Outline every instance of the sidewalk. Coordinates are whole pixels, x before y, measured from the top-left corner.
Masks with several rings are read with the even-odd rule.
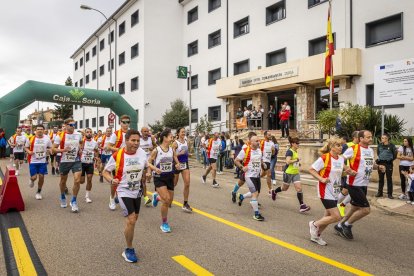
[[[407,205],[406,200],[402,200],[398,199],[398,194],[399,196],[401,190],[399,186],[394,185],[394,195],[395,199],[389,199],[386,197],[380,198],[376,198],[375,195],[377,192],[378,183],[370,182],[368,188],[368,192],[367,196],[369,201],[370,201],[371,205],[383,211],[389,215],[398,215],[408,217],[414,219],[414,205],[408,204]],[[310,174],[301,172],[301,184],[311,186],[316,186],[318,182],[313,178]],[[190,167],[202,167],[203,165],[197,162],[194,158],[190,158],[189,163]],[[282,181],[282,172],[276,170],[276,178],[278,181]],[[234,169],[228,169],[224,168],[223,173],[233,175]]]

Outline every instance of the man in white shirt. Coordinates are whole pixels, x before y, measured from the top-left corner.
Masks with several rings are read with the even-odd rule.
[[[85,200],[87,203],[91,203],[90,194],[92,187],[92,180],[94,173],[94,162],[98,159],[99,155],[98,146],[97,142],[92,138],[92,129],[86,127],[85,132],[85,137],[83,141],[83,145],[81,151],[82,174],[81,175],[80,183],[83,184],[85,183],[85,174],[87,183],[86,188]]]
[[[24,148],[27,141],[27,139],[26,135],[22,133],[22,128],[18,127],[15,134],[8,140],[9,144],[13,150],[14,160],[14,164],[16,168],[16,172],[15,175],[18,176],[20,167],[23,162],[25,157],[24,154]]]

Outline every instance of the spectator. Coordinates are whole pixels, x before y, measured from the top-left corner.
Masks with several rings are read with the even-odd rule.
[[[225,136],[226,140],[224,141],[226,141],[225,154],[225,164],[227,164],[227,160],[230,158],[230,154],[232,146],[232,142],[230,138],[230,135],[227,133]]]
[[[243,115],[244,115],[242,110],[241,107],[239,107],[236,113],[236,119],[239,119],[243,117]]]
[[[247,107],[244,107],[244,113],[243,115],[246,119],[248,129],[249,128],[251,123],[250,120],[251,114]]]
[[[253,106],[253,110],[252,108],[250,119],[251,119],[251,126],[255,127],[256,129],[257,125],[257,111],[255,106]]]
[[[409,171],[402,171],[403,174],[406,178],[406,180],[408,184],[407,193],[408,195],[406,203],[409,204],[414,205],[414,167],[412,166]]]
[[[223,172],[224,160],[226,148],[226,141],[224,136],[222,135],[220,136],[221,144],[220,150],[217,161],[218,162],[217,167],[217,174],[222,174]]]
[[[264,110],[262,106],[263,105],[259,105],[258,111],[257,114],[257,120],[258,122],[257,127],[263,128],[262,127],[262,120],[264,112]]]
[[[272,130],[276,129],[276,111],[272,104],[271,106],[270,104],[268,114],[268,125],[270,130]]]
[[[270,167],[272,183],[273,185],[277,185],[276,184],[275,167],[277,162],[277,157],[279,150],[279,145],[276,138],[272,134],[271,139],[274,144],[275,149],[274,153],[271,157]]]
[[[200,151],[199,147],[200,147],[201,138],[202,134],[201,133],[199,134],[196,130],[195,134],[194,145],[194,150],[196,157],[197,162],[200,162]]]
[[[288,137],[289,137],[289,123],[288,125],[290,115],[290,111],[286,109],[286,107],[287,106],[283,105],[281,111],[279,112],[280,126],[282,131],[282,135],[281,138]],[[286,132],[286,137],[285,135]]]
[[[378,146],[377,150],[378,158],[376,162],[379,165],[385,165],[385,172],[378,170],[379,178],[379,183],[378,192],[375,197],[383,197],[384,177],[386,174],[387,182],[387,191],[389,199],[393,199],[393,185],[392,180],[393,166],[393,162],[396,158],[397,154],[396,148],[394,144],[390,143],[390,137],[387,133],[381,136],[381,142]]]
[[[7,142],[5,138],[5,133],[3,129],[1,127],[0,129],[0,159],[5,158],[6,158],[6,152]]]
[[[207,163],[207,156],[205,142],[209,139],[209,135],[207,134],[205,134],[205,135],[201,137],[200,142],[200,146],[201,152],[203,159],[203,165],[204,169],[206,169]]]
[[[403,145],[399,147],[397,157],[400,161],[399,168],[401,182],[401,186],[402,194],[398,198],[402,200],[407,199],[406,190],[406,173],[408,173],[410,169],[410,167],[414,164],[413,159],[413,154],[414,152],[412,138],[410,137],[406,137],[403,141]]]
[[[237,138],[239,137],[235,136],[234,145],[233,149],[235,152],[234,156],[237,157],[240,151],[241,151],[244,144],[243,140]],[[235,174],[236,174],[235,178],[238,179],[240,178],[240,170],[236,165],[236,170]]]

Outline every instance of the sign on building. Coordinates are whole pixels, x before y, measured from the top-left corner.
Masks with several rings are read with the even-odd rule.
[[[298,76],[298,67],[293,67],[295,68],[291,68],[262,75],[256,76],[240,79],[239,86],[240,87],[244,87],[258,84],[266,82],[274,81],[287,78]]]
[[[414,58],[408,58],[408,59],[375,65],[374,74],[374,106],[383,106],[399,104],[414,103]]]

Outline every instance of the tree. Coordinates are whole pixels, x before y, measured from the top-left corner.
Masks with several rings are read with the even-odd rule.
[[[180,127],[188,126],[189,124],[189,109],[181,99],[177,99],[171,103],[171,109],[166,111],[164,115],[162,117],[162,122],[164,126],[172,129],[176,129]]]
[[[65,104],[57,104],[59,105],[55,105],[55,108],[53,112],[54,118],[52,119],[56,120],[59,119],[63,120],[68,118],[72,118],[73,116],[73,105]],[[72,80],[70,77],[69,75],[65,82],[65,86],[71,86],[73,85]]]
[[[148,125],[152,132],[154,134],[162,132],[162,131],[164,128],[164,126],[160,120],[156,120],[154,124],[153,125],[149,124]]]
[[[213,127],[212,123],[208,120],[207,115],[208,114],[204,114],[204,116],[200,118],[200,123],[197,123],[195,130],[200,133],[201,132],[210,133],[213,128]]]

